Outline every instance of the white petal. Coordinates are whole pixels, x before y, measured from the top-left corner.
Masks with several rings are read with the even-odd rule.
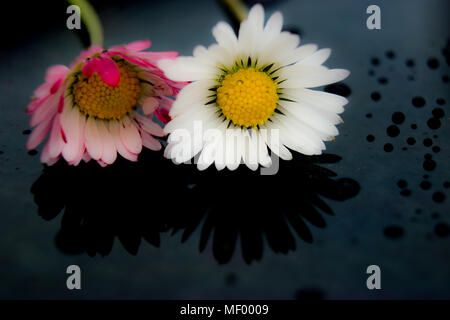
[[[248,168],[254,171],[258,168],[258,140],[257,140],[255,131],[252,128],[249,132],[249,130],[244,130],[243,133],[243,141],[244,145],[243,150],[243,159],[245,163]]]
[[[266,64],[275,63],[279,66],[285,65],[284,61],[286,57],[290,56],[300,43],[300,39],[298,35],[288,32],[284,31],[277,35],[273,40],[266,44],[265,48],[259,53],[259,61],[262,65]]]
[[[204,136],[204,145],[200,156],[198,160],[197,166],[199,170],[204,170],[210,166],[214,162],[215,158],[216,148],[222,144],[223,136],[222,132],[219,130],[206,130]],[[218,119],[216,121],[216,125],[213,126],[215,129],[221,126]]]
[[[212,32],[216,40],[219,45],[225,48],[231,53],[235,53],[237,48],[237,39],[235,34],[233,30],[229,24],[221,21],[221,22],[217,23],[215,27],[213,28]]]
[[[208,89],[214,87],[217,83],[216,81],[208,80],[202,80],[191,83],[182,89],[178,95],[170,111],[170,116],[173,118],[180,114],[189,107],[194,104],[204,104],[208,102],[208,98],[207,97],[214,93]]]
[[[299,104],[292,103],[287,107],[281,106],[280,110],[285,113],[295,117],[302,123],[307,125],[312,128],[325,134],[327,137],[332,136],[337,136],[338,132],[335,126],[330,121],[315,110]]]
[[[280,128],[275,128],[272,123],[269,121],[262,126],[262,128],[267,129],[267,135],[263,136],[265,140],[265,142],[271,151],[284,160],[290,160],[292,159],[292,155],[290,151],[282,144],[279,135]]]
[[[216,106],[198,104],[194,104],[189,108],[189,112],[186,112],[174,118],[165,126],[164,130],[166,133],[170,133],[178,129],[188,129],[192,127],[196,121],[202,121],[206,119],[217,115],[218,110]]]
[[[344,97],[326,92],[321,91],[317,91],[303,88],[288,88],[282,90],[282,96],[296,101],[300,103],[306,103],[315,107],[331,112],[338,113],[342,113],[344,110],[343,106],[347,104],[348,100]]]
[[[284,88],[306,88],[322,86],[340,81],[344,79],[349,75],[349,71],[342,69],[334,69],[330,70],[322,66],[313,66],[301,65],[295,64],[297,65],[290,66],[283,68],[280,72],[282,78],[287,80],[283,82],[281,86]]]
[[[321,49],[317,51],[313,54],[309,56],[304,59],[299,61],[299,64],[306,65],[320,65],[324,63],[329,57],[331,53],[331,49],[327,48],[323,49]]]
[[[247,19],[242,22],[239,29],[238,42],[241,53],[247,56],[253,56],[258,45],[259,44],[264,42],[263,26],[264,20],[264,10],[261,5],[257,4],[251,8]]]
[[[226,158],[225,151],[225,142],[226,128],[229,126],[227,125],[231,122],[228,120],[226,120],[222,122],[221,123],[217,128],[219,131],[222,138],[216,145],[215,160],[214,159],[216,169],[220,171],[224,169],[226,165],[225,156]]]
[[[263,28],[264,20],[264,9],[262,5],[260,4],[255,4],[251,9],[248,14],[248,18],[246,20],[251,24],[252,24],[256,31],[261,32]]]
[[[258,156],[259,162],[262,166],[267,167],[269,167],[272,163],[271,159],[268,153],[266,144],[262,134],[261,130],[259,130],[256,137],[258,142]]]
[[[280,135],[280,141],[287,147],[291,149],[306,155],[312,155],[320,153],[320,147],[314,145],[308,140],[308,136],[293,129],[295,129],[286,121],[286,117],[280,117],[275,120],[273,125],[280,129],[279,133]]]
[[[311,55],[317,50],[317,45],[313,44],[307,44],[302,46],[301,46],[292,50],[288,52],[280,59],[280,63],[284,66],[292,64],[302,60]]]
[[[283,17],[281,13],[277,11],[273,14],[271,16],[268,20],[264,29],[264,31],[266,35],[269,39],[271,39],[275,36],[281,33],[283,24]]]
[[[158,64],[159,68],[161,68],[169,79],[176,81],[194,81],[204,79],[216,79],[218,76],[219,70],[207,65],[200,63],[197,58],[191,57],[179,57],[174,60],[168,59],[160,60]]]
[[[226,152],[225,150],[226,167],[230,170],[235,170],[239,166],[241,159],[242,155],[241,148],[242,148],[241,143],[241,128],[228,128],[225,133],[225,137],[226,141],[225,144]]]

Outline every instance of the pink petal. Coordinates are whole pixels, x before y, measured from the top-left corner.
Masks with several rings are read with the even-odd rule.
[[[151,45],[151,41],[147,39],[145,40],[140,40],[132,42],[126,45],[125,46],[126,49],[131,52],[138,52],[146,49],[150,47]]]
[[[61,94],[58,105],[58,113],[62,113],[62,112],[64,108],[64,95]]]
[[[137,55],[142,58],[147,60],[151,63],[157,66],[157,62],[162,59],[174,59],[178,56],[178,52],[172,51],[170,52],[141,52]]]
[[[61,78],[57,80],[52,86],[50,90],[51,95],[52,94],[56,93],[59,89],[62,83],[63,79],[64,78]]]
[[[135,121],[128,118],[124,118],[120,127],[120,138],[123,144],[127,150],[134,154],[139,154],[142,149],[142,140],[138,130],[137,125]]]
[[[151,150],[157,151],[161,149],[162,147],[160,142],[147,132],[143,130],[141,130],[140,133],[141,133],[142,143],[145,147]]]
[[[172,95],[173,91],[173,88],[172,88],[167,84],[165,80],[161,78],[163,76],[158,76],[158,75],[154,73],[156,72],[144,71],[140,73],[140,75],[143,79],[153,84],[149,85],[152,91],[155,91],[156,95],[161,95],[159,96],[168,95]]]
[[[159,108],[156,109],[154,113],[158,120],[165,124],[167,124],[169,121],[170,123],[171,118],[169,114],[169,110],[164,108],[159,107]]]
[[[97,163],[102,167],[106,167],[108,164],[100,159],[101,160],[97,160]]]
[[[107,57],[99,57],[100,61],[99,68],[97,71],[99,75],[103,81],[104,82],[111,87],[115,87],[119,84],[120,80],[120,74],[118,66],[116,64],[111,58]]]
[[[82,69],[83,74],[87,77],[91,77],[93,73],[97,72],[103,81],[105,83],[111,87],[115,87],[119,84],[120,80],[120,73],[118,68],[116,64],[112,59],[108,57],[100,56],[101,57],[94,58],[85,63]]]
[[[149,97],[145,99],[143,105],[142,104],[143,112],[146,115],[153,113],[155,109],[159,106],[160,102],[160,100],[154,97]]]
[[[109,124],[109,129],[112,136],[118,153],[123,157],[128,160],[133,161],[137,161],[137,154],[135,154],[127,150],[127,149],[122,142],[120,136],[120,126],[121,126],[118,121],[110,121]]]
[[[61,124],[64,131],[66,135],[67,142],[64,147],[62,153],[63,157],[69,162],[73,161],[77,156],[80,150],[82,142],[80,138],[82,129],[80,126],[80,118],[85,116],[81,115],[77,108],[72,107],[65,109],[61,116]]]
[[[57,110],[59,98],[57,95],[53,95],[43,103],[41,105],[38,109],[36,109],[32,116],[30,120],[30,126],[33,127],[45,120],[53,117],[57,112]]]
[[[117,156],[117,149],[116,149],[114,140],[112,136],[108,127],[107,126],[105,121],[101,120],[100,119],[97,123],[97,127],[99,131],[100,136],[102,140],[103,147],[103,151],[101,160],[98,161],[99,164],[103,166],[102,163],[107,164],[111,164],[116,160]]]
[[[141,67],[146,68],[150,67],[157,68],[155,67],[157,66],[153,65],[147,61],[136,56],[132,57],[129,56],[117,51],[109,51],[105,53],[105,56],[111,57],[112,56],[118,56],[126,60],[131,63]]]
[[[148,118],[139,114],[135,114],[135,118],[139,123],[141,128],[151,134],[157,136],[162,137],[166,135],[164,131],[159,125]]]
[[[51,157],[50,154],[49,150],[50,148],[50,144],[48,141],[47,143],[44,147],[41,153],[41,157],[40,158],[41,162],[46,164],[49,166],[53,165],[54,164],[60,159],[60,155],[59,155],[55,157]]]
[[[45,77],[45,81],[49,83],[52,83],[60,79],[64,79],[70,70],[66,66],[62,65],[56,65],[47,69],[46,75]]]
[[[137,53],[150,47],[151,45],[151,41],[149,40],[138,40],[140,41],[135,41],[125,45],[114,46],[109,48],[108,51],[114,51],[124,53]]]
[[[82,62],[89,57],[90,57],[103,51],[103,48],[99,46],[95,45],[94,45],[85,50],[74,60],[70,66],[72,68],[76,66],[80,63]]]
[[[27,105],[26,112],[27,114],[31,114],[32,113],[40,107],[51,95],[49,94],[45,96],[38,99],[32,100],[28,106]]]
[[[92,159],[89,154],[88,152],[85,152],[83,156],[82,160],[87,163],[88,162]]]
[[[81,161],[85,152],[85,139],[84,137],[85,133],[86,119],[84,115],[80,114],[79,119],[79,128],[78,135],[79,133],[78,140],[78,149],[76,154],[74,158],[70,161],[68,161],[69,165],[72,165],[77,166]]]
[[[40,99],[46,96],[51,95],[49,94],[49,90],[51,87],[52,83],[48,82],[46,82],[42,84],[33,92],[33,99]]]
[[[90,117],[87,120],[85,134],[85,139],[86,139],[85,143],[87,151],[91,157],[95,160],[99,160],[102,156],[103,150],[102,137],[101,137],[97,122],[94,118]]]
[[[99,68],[100,59],[98,58],[92,58],[94,59],[90,59],[83,65],[82,69],[82,73],[88,78],[91,77],[93,73],[97,72],[97,71]]]
[[[52,126],[52,118],[50,118],[42,122],[34,129],[27,142],[26,147],[27,150],[31,150],[36,148],[45,138],[50,131]]]
[[[61,115],[57,114],[54,119],[52,128],[50,136],[48,142],[47,141],[49,156],[50,158],[54,158],[59,157],[61,153],[65,143],[62,136],[60,120]]]

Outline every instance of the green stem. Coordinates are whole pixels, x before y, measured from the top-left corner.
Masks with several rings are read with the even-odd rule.
[[[230,11],[240,23],[241,22],[247,17],[248,13],[248,9],[242,0],[222,0],[222,1],[226,7],[228,7]]]
[[[88,31],[91,45],[103,46],[103,29],[99,18],[95,10],[91,4],[86,0],[67,0],[70,4],[75,5],[79,7],[81,12],[81,18]]]

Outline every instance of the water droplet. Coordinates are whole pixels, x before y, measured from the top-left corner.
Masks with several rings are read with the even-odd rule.
[[[412,103],[415,107],[419,107],[419,108],[424,106],[425,104],[426,103],[424,98],[420,96],[417,96],[412,99]]]
[[[438,118],[443,118],[445,114],[444,110],[441,108],[437,107],[432,110],[432,113],[434,117],[440,119]]]
[[[426,159],[423,163],[423,168],[427,171],[433,171],[436,167],[436,162],[434,160],[430,159]]]
[[[397,137],[400,133],[400,129],[395,125],[391,125],[387,128],[386,132],[387,131],[388,136],[393,137]]]
[[[404,188],[408,187],[407,186],[407,182],[404,180],[399,180],[397,183],[398,187],[403,189]]]
[[[384,235],[389,238],[394,239],[398,239],[404,236],[404,229],[400,226],[395,225],[391,225],[384,228]]]
[[[393,150],[394,149],[392,144],[390,143],[386,143],[384,146],[384,151],[387,152],[392,152]]]
[[[393,123],[400,125],[401,124],[405,121],[405,115],[401,112],[394,112],[392,116],[392,119]]]
[[[448,224],[442,222],[437,224],[436,225],[434,229],[435,233],[438,237],[444,238],[442,237],[447,237],[450,233],[450,228]]]
[[[414,145],[416,142],[415,138],[414,137],[410,137],[407,139],[407,143],[410,145]]]
[[[380,64],[380,60],[379,59],[374,57],[374,58],[371,59],[371,64],[375,66],[378,66]]]
[[[430,147],[433,143],[432,139],[428,138],[425,138],[423,141],[423,145],[426,147]]]
[[[422,181],[420,184],[421,189],[425,190],[429,190],[431,187],[431,183],[428,181]]]
[[[444,202],[446,197],[444,193],[439,191],[435,192],[434,192],[432,196],[433,201],[437,203],[441,203]]]
[[[371,99],[374,101],[379,101],[381,98],[381,94],[378,92],[372,92],[371,95]]]
[[[430,69],[437,69],[439,66],[439,62],[436,58],[432,57],[427,60],[427,64]]]
[[[372,142],[376,139],[375,138],[373,135],[369,134],[366,138],[366,139],[368,142]]]
[[[441,125],[441,121],[439,119],[432,117],[434,118],[430,118],[427,122],[427,124],[429,128],[434,130],[439,129]]]

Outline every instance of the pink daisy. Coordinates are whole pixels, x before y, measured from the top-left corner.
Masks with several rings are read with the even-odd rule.
[[[93,159],[103,166],[114,163],[118,154],[131,161],[136,161],[143,146],[152,150],[161,150],[161,143],[154,137],[161,137],[165,135],[162,127],[153,121],[154,116],[164,124],[170,120],[168,113],[174,101],[168,97],[175,97],[186,83],[169,80],[157,66],[159,59],[175,59],[177,52],[142,52],[152,44],[149,40],[135,41],[127,45],[111,47],[107,51],[98,46],[93,46],[82,52],[69,68],[63,65],[52,66],[47,71],[44,83],[36,89],[26,112],[31,115],[30,126],[34,128],[26,146],[28,150],[35,148],[48,137],[41,154],[41,162],[52,166],[61,156],[71,165],[78,165],[82,159],[86,162]]]

